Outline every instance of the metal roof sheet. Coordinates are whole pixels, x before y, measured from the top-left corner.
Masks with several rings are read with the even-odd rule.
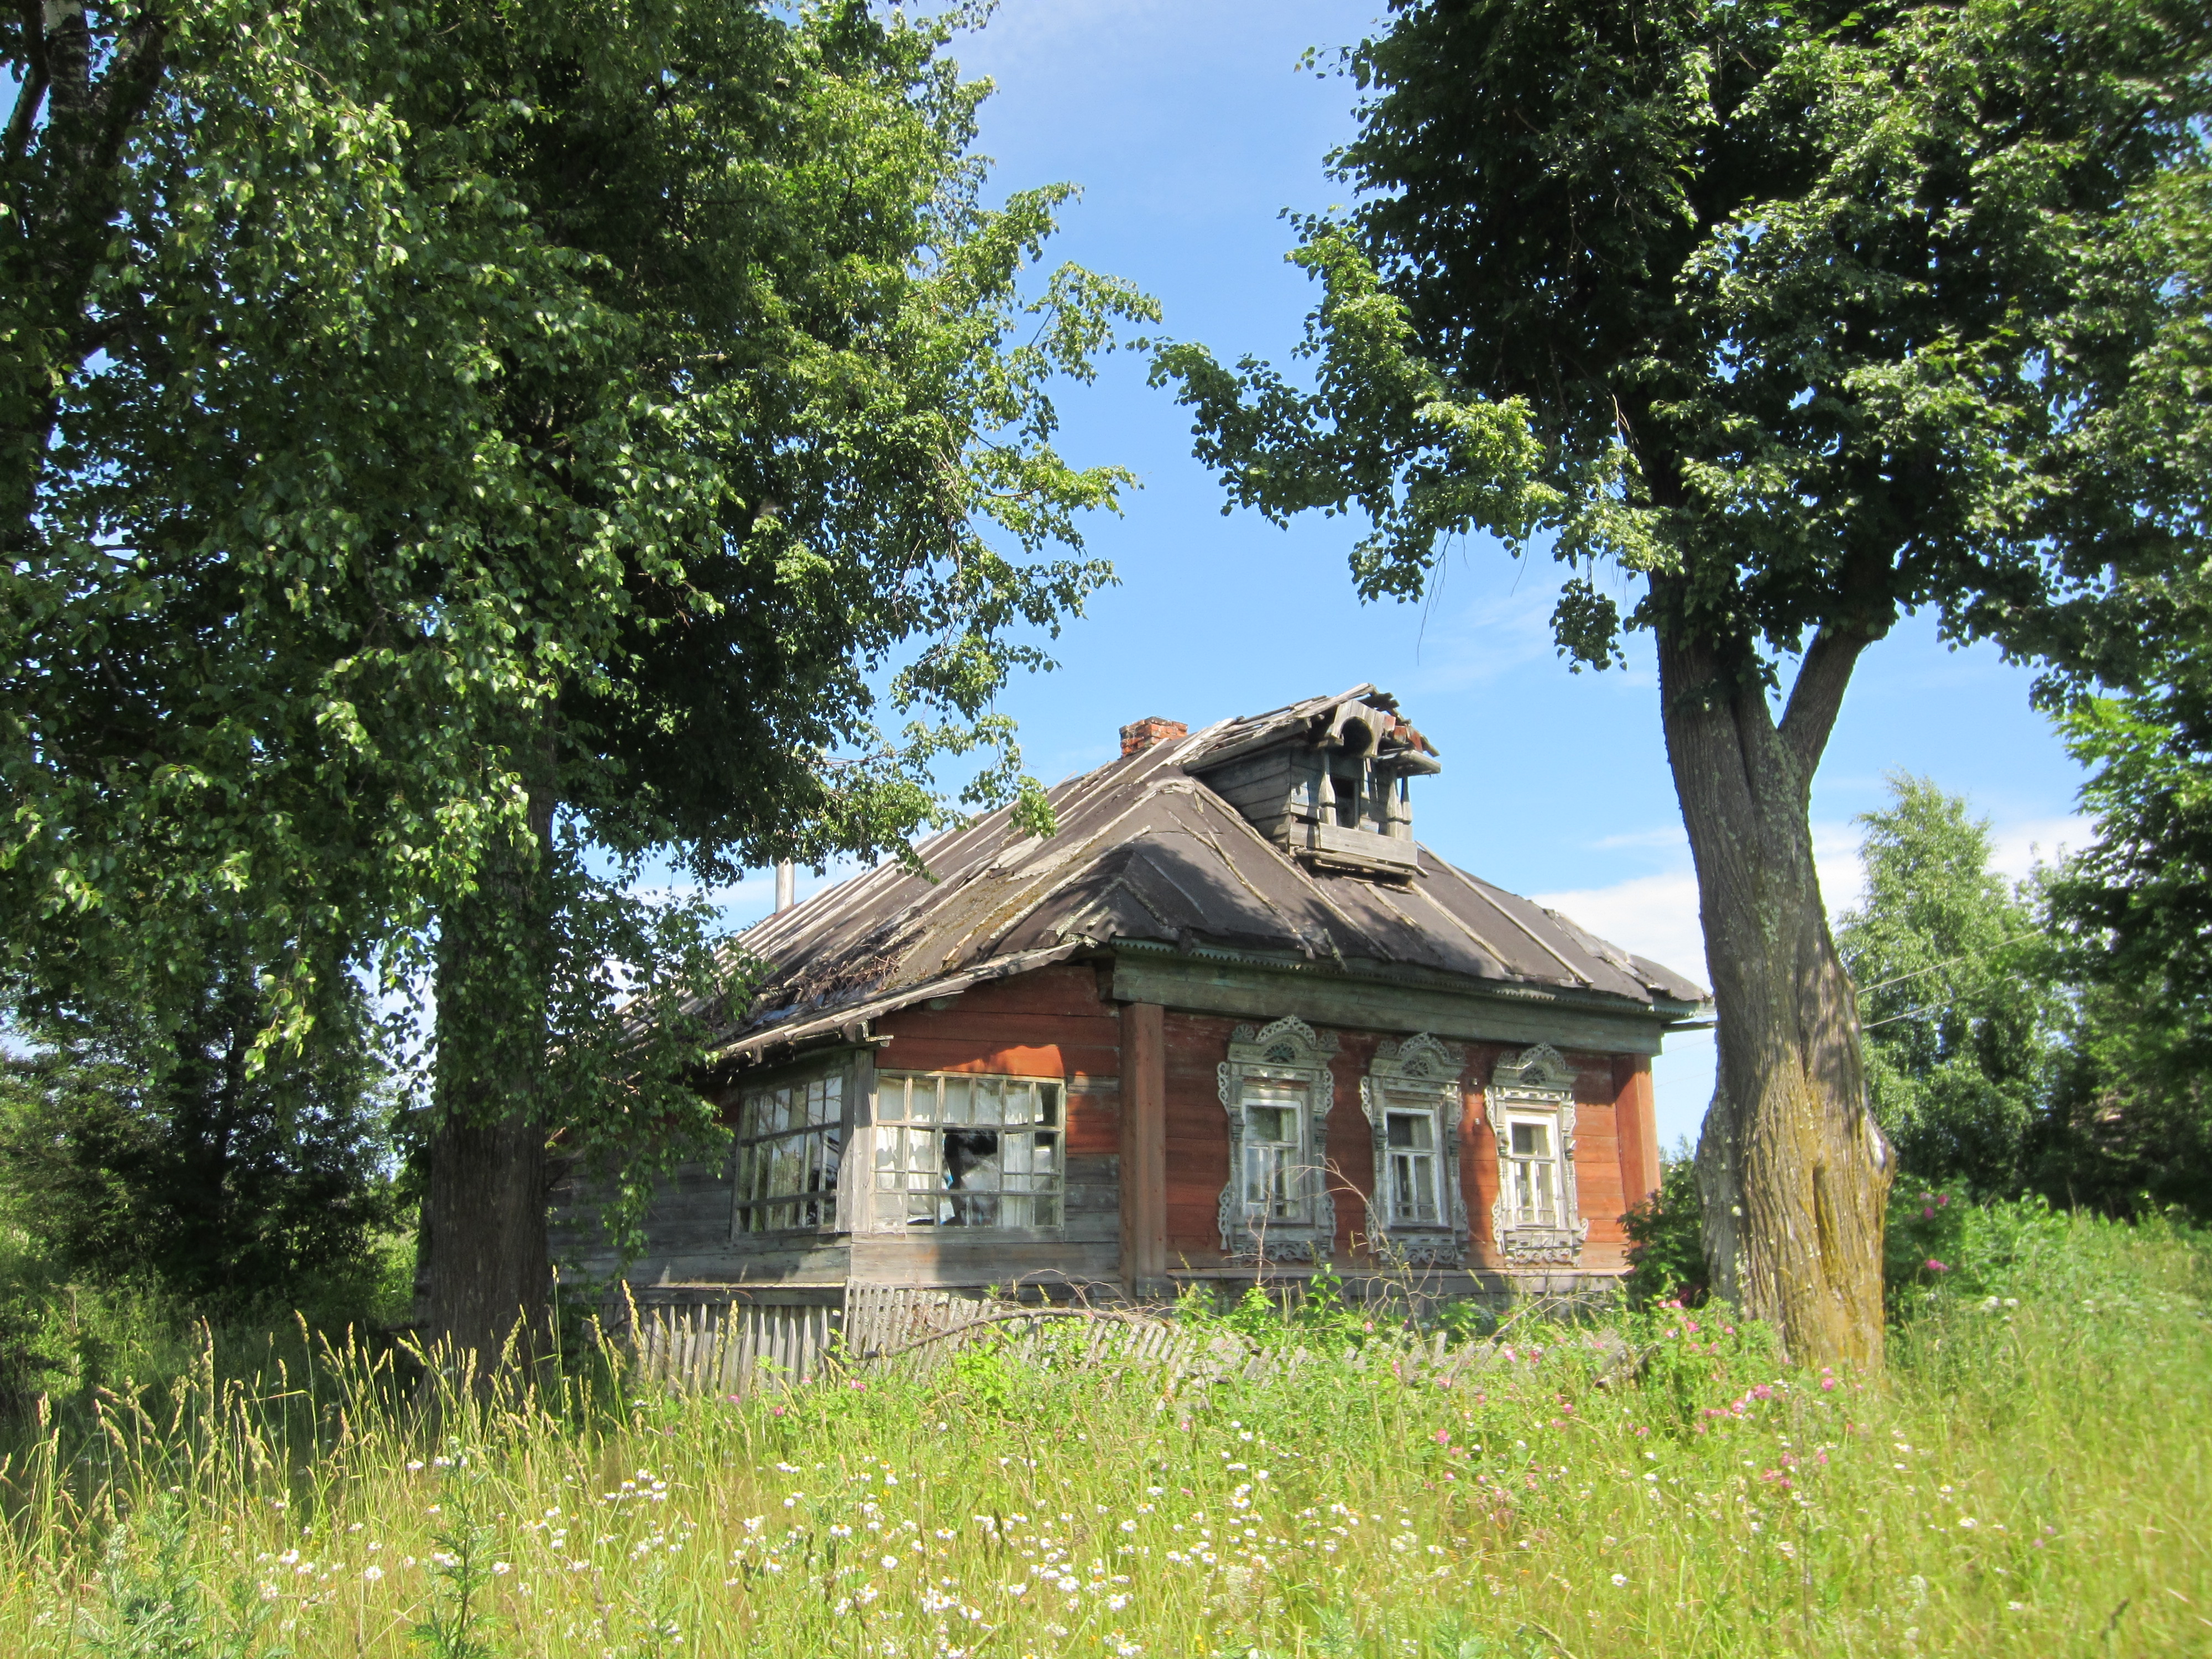
[[[915,848],[932,881],[894,860],[821,893],[748,929],[739,945],[773,970],[720,1048],[732,1056],[846,1028],[875,1014],[1127,939],[1287,954],[1358,967],[1415,969],[1475,982],[1565,988],[1651,1007],[1704,1003],[1709,994],[1683,975],[1599,939],[1563,916],[1485,882],[1419,848],[1419,878],[1400,884],[1309,867],[1265,836],[1192,771],[1286,735],[1334,703],[1374,691],[1366,685],[1173,738],[1066,781],[1049,792],[1058,832],[1047,839],[1023,834],[1003,808]]]

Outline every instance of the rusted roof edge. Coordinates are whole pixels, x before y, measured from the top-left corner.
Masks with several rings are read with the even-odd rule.
[[[713,1049],[710,1058],[714,1063],[750,1057],[767,1048],[801,1042],[937,997],[956,994],[976,984],[1048,966],[1094,947],[1091,939],[1079,939],[988,961],[956,973],[923,981],[884,995],[852,1003],[807,1019],[763,1029]]]

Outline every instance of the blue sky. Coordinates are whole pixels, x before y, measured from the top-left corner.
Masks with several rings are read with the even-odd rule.
[[[1345,564],[1355,526],[1316,518],[1282,532],[1247,513],[1223,518],[1219,489],[1191,457],[1188,420],[1166,394],[1146,387],[1141,362],[1110,359],[1098,385],[1064,395],[1062,448],[1072,460],[1131,465],[1143,479],[1122,517],[1094,522],[1089,544],[1121,577],[1057,643],[1060,671],[1012,685],[1004,707],[1020,721],[1030,770],[1050,782],[1114,757],[1119,725],[1152,714],[1199,725],[1368,680],[1393,691],[1443,752],[1444,775],[1416,787],[1415,833],[1443,855],[1511,890],[1535,896],[1604,936],[1702,978],[1694,886],[1661,738],[1648,641],[1624,672],[1571,674],[1552,649],[1547,623],[1556,579],[1546,561],[1519,567],[1492,544],[1456,553],[1427,606],[1358,605]],[[1311,299],[1305,277],[1283,262],[1291,238],[1280,214],[1343,202],[1322,160],[1352,130],[1349,83],[1293,70],[1303,49],[1356,41],[1379,9],[1314,0],[1006,0],[990,27],[959,43],[962,64],[999,87],[984,112],[982,143],[1001,190],[1068,179],[1084,188],[1051,254],[1136,281],[1163,302],[1166,333],[1209,343],[1219,356],[1286,357]],[[2024,875],[2034,854],[2087,839],[2074,813],[2080,774],[2027,700],[2028,676],[1986,647],[1948,651],[1925,617],[1911,620],[1864,658],[1816,784],[1812,808],[1830,908],[1848,906],[1858,886],[1852,817],[1883,803],[1885,774],[1903,768],[1965,794],[1993,822],[2003,866]],[[1676,1039],[1657,1065],[1662,1137],[1693,1136],[1712,1087],[1712,1041],[1705,1034]],[[765,875],[731,894],[730,919],[750,922],[771,902]]]

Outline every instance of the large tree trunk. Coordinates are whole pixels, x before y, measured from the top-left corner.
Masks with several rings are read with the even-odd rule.
[[[545,1124],[538,1109],[548,1038],[547,1008],[551,934],[551,825],[555,803],[549,763],[542,760],[529,804],[530,848],[503,846],[490,852],[475,890],[452,902],[441,919],[438,980],[436,1088],[423,1226],[427,1271],[426,1337],[449,1348],[456,1365],[471,1354],[479,1377],[496,1369],[512,1340],[514,1358],[526,1366],[551,1352]]]
[[[1697,1153],[1706,1250],[1715,1293],[1778,1327],[1790,1357],[1799,1364],[1866,1370],[1881,1364],[1883,1342],[1881,1236],[1894,1159],[1869,1110],[1853,989],[1835,951],[1819,886],[1808,817],[1809,786],[1864,638],[1824,631],[1807,653],[1782,721],[1774,720],[1748,649],[1725,654],[1679,629],[1658,645],[1662,716],[1672,769],[1698,873],[1704,934],[1717,1012],[1718,1079]]]

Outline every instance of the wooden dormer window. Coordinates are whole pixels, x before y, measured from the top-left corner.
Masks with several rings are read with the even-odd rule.
[[[1397,715],[1395,700],[1373,693],[1366,702],[1352,696],[1190,762],[1188,769],[1286,852],[1319,869],[1402,883],[1419,878],[1422,868],[1413,836],[1409,779],[1441,769],[1426,739]]]
[[[1333,790],[1336,826],[1352,830],[1368,828],[1364,821],[1367,789],[1364,763],[1358,760],[1345,761],[1340,759],[1328,768]]]

